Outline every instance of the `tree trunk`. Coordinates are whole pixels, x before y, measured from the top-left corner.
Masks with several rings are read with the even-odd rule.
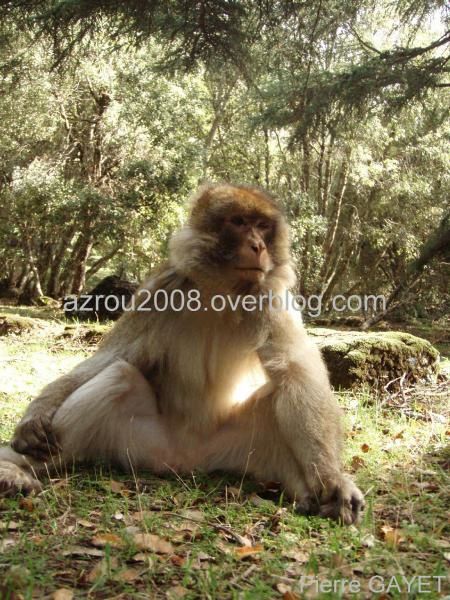
[[[71,293],[74,294],[79,295],[83,289],[85,284],[86,267],[88,258],[89,258],[93,245],[92,235],[89,235],[82,243],[76,258],[74,271],[71,288]]]
[[[450,258],[450,212],[442,220],[438,228],[431,234],[429,238],[423,245],[417,258],[413,261],[409,263],[400,282],[395,287],[386,301],[385,307],[385,311],[378,313],[365,321],[362,325],[362,329],[365,330],[380,321],[390,312],[396,307],[402,303],[402,297],[414,284],[421,276],[426,265],[430,263],[432,259],[441,255],[446,256],[448,261]]]

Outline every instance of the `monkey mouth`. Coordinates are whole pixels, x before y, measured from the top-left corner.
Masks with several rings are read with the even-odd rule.
[[[265,274],[266,271],[262,268],[258,267],[236,267],[236,270],[241,271],[251,271],[260,272]]]

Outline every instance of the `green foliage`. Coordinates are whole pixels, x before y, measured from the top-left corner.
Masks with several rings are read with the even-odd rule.
[[[413,0],[399,3],[313,2],[178,2],[164,3],[142,0],[121,3],[44,0],[38,3],[13,1],[0,6],[0,150],[4,158],[0,166],[0,256],[6,265],[1,288],[15,288],[27,300],[42,293],[53,297],[79,290],[112,271],[139,280],[166,256],[168,236],[184,217],[187,196],[204,179],[238,181],[266,186],[281,197],[291,225],[300,292],[322,294],[325,306],[334,293],[358,292],[391,294],[402,282],[402,275],[413,263],[445,214],[446,192],[449,186],[447,64],[445,24],[449,13],[439,4]],[[449,271],[441,259],[430,257],[414,287],[415,298],[406,298],[415,311],[429,304],[435,310],[444,307]]]

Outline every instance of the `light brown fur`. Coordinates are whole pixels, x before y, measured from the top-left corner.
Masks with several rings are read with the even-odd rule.
[[[291,310],[273,311],[265,304],[262,311],[198,311],[130,312],[122,316],[96,354],[50,385],[32,402],[17,429],[11,448],[0,449],[0,486],[8,493],[40,487],[29,473],[44,468],[47,448],[54,451],[59,442],[59,459],[69,462],[102,458],[125,468],[148,468],[156,472],[224,469],[251,474],[261,479],[279,480],[303,512],[314,512],[350,523],[357,520],[364,501],[361,492],[342,472],[340,459],[342,439],[339,410],[330,389],[327,373],[318,350],[307,336],[298,313]],[[270,291],[282,295],[293,283],[286,224],[273,199],[257,189],[240,186],[220,185],[203,188],[195,198],[189,222],[171,241],[169,263],[144,285],[153,293],[157,290],[201,290],[203,304],[217,293],[236,294],[241,288],[257,295]],[[225,229],[240,242],[232,252],[217,254],[218,239]],[[244,216],[245,224],[216,221],[237,214]],[[270,219],[271,229],[266,231],[260,218]],[[249,260],[259,268],[247,272]]]

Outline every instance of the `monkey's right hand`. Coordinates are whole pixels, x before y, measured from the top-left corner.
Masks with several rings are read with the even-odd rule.
[[[52,428],[52,418],[46,415],[30,415],[23,418],[16,428],[11,443],[12,448],[18,453],[29,455],[38,460],[46,462],[50,456],[57,455],[60,449],[57,438]]]

